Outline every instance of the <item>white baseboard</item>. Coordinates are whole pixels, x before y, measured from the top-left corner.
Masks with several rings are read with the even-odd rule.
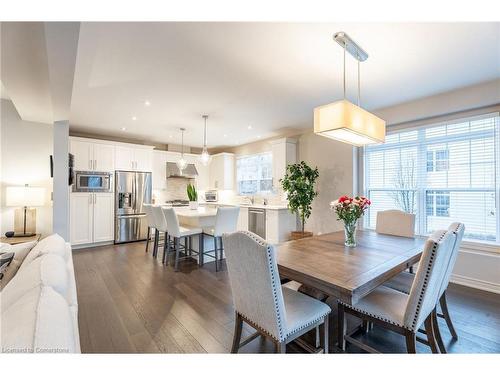
[[[486,291],[495,293],[500,294],[500,285],[486,281],[458,275],[452,275],[450,281],[452,283],[463,285],[469,287]]]
[[[96,247],[102,246],[115,244],[114,243],[114,241],[105,241],[103,242],[102,242],[86,244],[72,245],[72,250],[77,250]]]

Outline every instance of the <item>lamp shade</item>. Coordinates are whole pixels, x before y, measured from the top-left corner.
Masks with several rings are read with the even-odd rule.
[[[6,206],[20,207],[19,206],[25,207],[43,206],[45,203],[45,188],[40,187],[21,186],[23,187],[6,187]]]
[[[362,146],[367,144],[382,143],[385,141],[385,121],[356,105],[344,99],[336,102],[318,107],[314,109],[314,133],[320,135],[357,146]]]

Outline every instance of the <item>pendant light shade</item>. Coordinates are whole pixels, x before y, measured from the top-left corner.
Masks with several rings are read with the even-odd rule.
[[[211,157],[209,153],[208,154],[207,143],[207,123],[208,115],[203,115],[204,123],[204,134],[203,149],[201,154],[199,158],[200,158],[200,162],[205,166],[206,166],[210,163]]]
[[[360,146],[377,143],[381,143],[385,142],[386,125],[385,121],[360,107],[360,62],[364,61],[368,58],[368,54],[347,35],[343,32],[339,32],[334,35],[334,40],[343,47],[344,51],[343,85],[344,95],[344,99],[328,104],[314,108],[314,133],[323,136],[356,146]],[[358,62],[358,106],[352,103],[346,99],[346,87],[345,58],[346,52],[350,53]]]
[[[183,149],[184,151],[183,142],[183,137],[185,129],[186,128],[181,128],[182,139],[181,152],[181,158],[176,161],[176,164],[180,171],[182,172],[187,166],[187,162],[184,156]]]

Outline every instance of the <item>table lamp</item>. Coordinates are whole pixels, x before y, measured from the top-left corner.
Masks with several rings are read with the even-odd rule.
[[[15,210],[14,231],[15,232],[14,236],[34,236],[36,233],[36,209],[30,207],[43,206],[45,202],[45,189],[41,187],[33,187],[26,185],[24,187],[18,186],[6,188],[6,206],[13,207],[24,207]]]

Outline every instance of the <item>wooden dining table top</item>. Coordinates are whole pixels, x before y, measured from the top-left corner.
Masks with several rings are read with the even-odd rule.
[[[391,278],[419,261],[425,240],[421,238],[410,238],[379,234],[373,231],[357,230],[357,247],[349,248],[344,245],[344,232],[334,232],[282,243],[277,246],[277,260],[281,278],[291,279],[315,288],[330,296],[336,297],[348,303],[354,303]]]

